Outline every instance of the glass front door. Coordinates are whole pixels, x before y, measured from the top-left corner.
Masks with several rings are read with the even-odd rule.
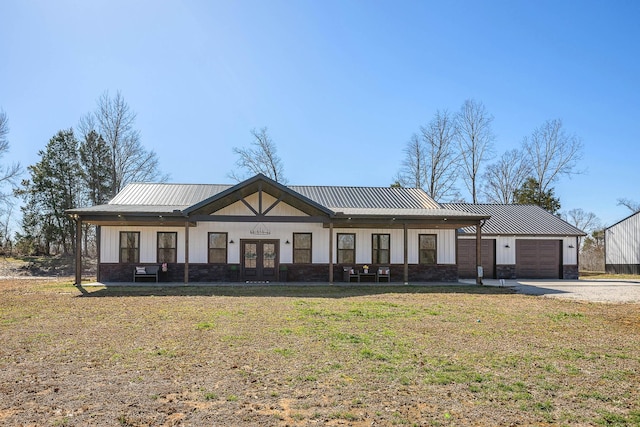
[[[242,252],[241,256],[242,262],[242,274],[243,280],[250,281],[276,281],[279,261],[278,252],[279,241],[275,240],[242,240]]]

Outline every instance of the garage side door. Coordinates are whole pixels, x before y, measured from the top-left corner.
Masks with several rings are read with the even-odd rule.
[[[561,257],[559,240],[516,240],[516,277],[521,278],[560,278]]]
[[[458,242],[458,269],[460,278],[476,278],[476,239],[460,239]],[[482,258],[483,274],[485,278],[491,278],[495,277],[495,239],[484,239],[482,242]]]

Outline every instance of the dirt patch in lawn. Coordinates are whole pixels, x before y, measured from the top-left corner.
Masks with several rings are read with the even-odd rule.
[[[67,280],[0,280],[0,425],[76,426],[93,425],[151,426],[198,425],[355,425],[605,425],[632,426],[640,424],[640,306],[636,304],[604,304],[563,301],[513,294],[507,290],[472,287],[413,288],[395,287],[362,288],[332,287],[108,288],[87,288],[84,295]]]

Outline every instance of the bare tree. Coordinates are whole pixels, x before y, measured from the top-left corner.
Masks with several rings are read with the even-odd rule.
[[[402,162],[401,168],[397,175],[396,180],[402,187],[421,188],[435,200],[442,200],[446,198],[454,198],[459,196],[455,184],[457,176],[458,158],[454,145],[455,129],[454,120],[447,111],[437,111],[432,120],[425,126],[420,127],[420,132],[412,135],[405,148],[405,157]]]
[[[284,167],[281,159],[277,154],[276,146],[267,133],[267,128],[263,126],[260,130],[252,129],[251,133],[254,139],[251,144],[254,148],[242,148],[234,147],[233,152],[239,156],[236,164],[240,170],[253,174],[262,174],[280,183],[286,184],[287,180],[284,176]],[[234,170],[227,175],[238,182],[247,178],[242,172]]]
[[[523,153],[518,150],[514,149],[505,152],[495,163],[489,165],[483,174],[483,183],[481,190],[488,203],[510,204],[515,202],[514,194],[517,189],[521,188],[523,184],[529,175],[531,170],[527,162],[524,160]]]
[[[474,100],[466,100],[456,116],[457,137],[461,159],[460,163],[463,174],[463,179],[472,197],[472,202],[477,204],[478,182],[479,174],[483,162],[491,159],[493,155],[493,143],[495,138],[492,129],[493,116],[490,115],[483,104]]]
[[[588,234],[592,233],[594,231],[602,228],[599,218],[592,212],[587,212],[580,208],[576,208],[560,215],[566,221]],[[578,242],[580,247],[582,247],[582,242],[583,238],[581,235]]]
[[[97,102],[97,109],[81,119],[78,127],[85,138],[92,130],[96,130],[108,145],[110,151],[111,177],[111,198],[128,183],[133,182],[166,181],[169,177],[159,171],[159,162],[155,152],[146,150],[141,144],[139,131],[134,128],[136,113],[132,111],[118,90],[115,97],[111,97],[107,91],[102,94]]]
[[[403,159],[401,168],[397,175],[396,181],[403,187],[410,188],[423,188],[425,185],[425,173],[426,157],[423,143],[418,134],[413,134],[410,140],[408,141],[404,150],[405,154],[405,158]]]
[[[22,173],[22,169],[19,163],[14,163],[10,165],[0,165],[0,190],[7,184],[14,186],[18,183],[16,181]],[[0,110],[0,159],[9,151],[10,145],[8,138],[9,131],[8,118],[6,114],[3,110]],[[5,193],[4,191],[0,191],[0,203],[4,204],[8,203],[12,195],[12,192]]]
[[[421,128],[422,139],[424,143],[424,150],[426,161],[424,172],[426,176],[424,190],[435,200],[439,201],[448,198],[460,198],[455,185],[459,165],[459,159],[454,146],[456,132],[455,121],[447,111],[437,111],[434,117],[427,126]]]
[[[530,137],[525,137],[522,146],[526,157],[532,169],[532,175],[539,184],[540,193],[546,192],[555,181],[564,176],[569,176],[580,173],[576,168],[582,156],[583,144],[577,136],[568,134],[564,131],[561,119],[547,120],[543,125],[534,130]]]
[[[623,206],[629,209],[632,213],[639,212],[640,210],[640,203],[627,198],[620,198],[616,201],[618,206]]]

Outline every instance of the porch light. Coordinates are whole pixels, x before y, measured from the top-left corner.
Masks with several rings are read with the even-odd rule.
[[[232,238],[229,242],[229,244],[234,244],[235,243],[233,239]]]
[[[573,249],[574,247],[574,245],[573,244],[569,244],[569,246],[568,247]]]
[[[508,248],[510,248],[510,246],[511,245],[507,244],[503,247]]]
[[[291,243],[290,242],[288,239],[285,241],[285,245],[286,243],[287,245]]]

